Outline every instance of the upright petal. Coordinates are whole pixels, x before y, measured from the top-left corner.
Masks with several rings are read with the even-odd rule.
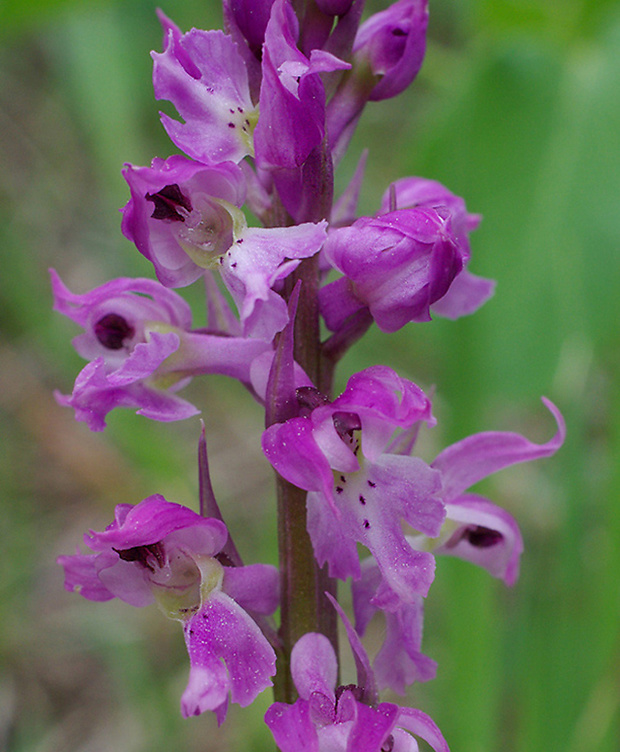
[[[250,95],[248,79],[245,63],[232,38],[219,31],[205,31],[194,29],[177,39],[172,30],[168,31],[167,43],[163,53],[151,53],[154,61],[153,80],[156,98],[171,101],[185,122],[180,122],[162,113],[161,120],[172,141],[187,154],[198,161],[207,162],[241,161],[246,155],[253,155],[253,127],[257,116]]]
[[[432,463],[432,467],[441,472],[443,490],[447,500],[453,499],[474,484],[487,476],[513,464],[550,456],[555,453],[564,441],[566,429],[564,420],[559,410],[547,399],[543,398],[543,402],[555,418],[558,428],[553,438],[547,442],[539,445],[530,441],[520,434],[509,432],[485,432],[472,435],[448,447],[440,453]]]
[[[356,719],[347,741],[346,752],[375,752],[381,748],[388,738],[398,719],[400,709],[397,705],[390,703],[382,703],[375,707],[370,707],[359,702],[356,707]]]
[[[255,57],[260,58],[265,37],[265,32],[274,0],[223,0],[224,19],[227,26],[235,28],[245,41]]]

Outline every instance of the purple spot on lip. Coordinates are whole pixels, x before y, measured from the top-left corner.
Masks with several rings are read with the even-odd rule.
[[[362,505],[364,505],[366,504],[366,500],[364,496],[360,494],[359,496],[359,500]]]

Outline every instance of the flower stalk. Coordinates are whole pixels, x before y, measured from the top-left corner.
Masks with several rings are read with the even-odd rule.
[[[278,657],[277,672],[274,682],[274,696],[277,701],[290,703],[295,701],[297,695],[290,671],[290,655],[295,644],[307,632],[323,633],[337,651],[338,643],[336,613],[330,606],[325,593],[336,595],[337,589],[336,581],[328,576],[326,569],[317,564],[307,526],[306,491],[292,484],[276,472],[279,565],[281,574],[280,635],[282,650]],[[318,261],[314,258],[305,260],[287,281],[287,286],[296,285],[298,295],[294,325],[293,359],[302,367],[315,383],[324,383],[321,377],[323,365],[321,350],[317,296],[318,288]]]

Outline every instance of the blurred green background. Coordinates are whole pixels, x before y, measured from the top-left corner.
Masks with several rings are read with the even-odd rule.
[[[551,397],[567,416],[568,439],[557,457],[504,471],[481,486],[483,491],[518,517],[526,543],[520,582],[511,590],[462,561],[442,560],[427,605],[425,652],[440,662],[436,681],[412,688],[409,701],[432,714],[455,752],[617,752],[620,738],[620,393],[620,2],[616,0],[432,0],[428,58],[414,87],[393,102],[371,105],[337,179],[343,188],[363,147],[371,149],[360,209],[372,213],[389,181],[412,173],[440,180],[485,218],[473,237],[472,271],[498,280],[497,294],[475,317],[411,326],[387,337],[373,330],[345,360],[339,376],[341,385],[352,370],[384,361],[427,388],[434,386],[438,426],[424,438],[428,459],[441,447],[471,432],[490,429],[519,430],[542,442],[555,430],[538,397]],[[151,87],[149,50],[161,47],[153,0],[4,0],[0,7],[0,358],[2,565],[0,600],[0,748],[14,752],[271,750],[271,737],[261,723],[269,693],[248,710],[233,708],[222,730],[209,715],[183,722],[177,708],[186,679],[187,660],[179,626],[160,617],[155,607],[139,610],[120,603],[95,604],[64,592],[56,555],[73,552],[84,530],[108,524],[114,505],[158,492],[175,501],[196,507],[195,449],[199,421],[155,425],[125,410],[111,415],[106,433],[92,434],[52,400],[53,388],[68,392],[82,363],[69,344],[77,329],[52,311],[46,268],[54,266],[72,289],[82,292],[115,276],[153,276],[150,266],[120,234],[118,209],[129,197],[118,170],[126,160],[140,165],[175,151],[160,126]],[[276,562],[271,474],[258,449],[261,412],[237,385],[216,377],[190,385],[188,396],[203,407],[216,492],[246,559]],[[184,29],[222,24],[216,0],[162,0],[161,7]],[[184,292],[195,301],[197,326],[201,319],[199,296],[191,289]]]

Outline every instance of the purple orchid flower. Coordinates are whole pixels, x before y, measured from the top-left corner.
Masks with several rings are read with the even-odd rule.
[[[509,513],[479,495],[463,493],[467,488],[489,475],[513,464],[550,456],[558,450],[565,438],[565,425],[561,413],[550,401],[543,400],[555,419],[558,427],[556,434],[547,443],[535,444],[516,432],[486,432],[475,434],[452,445],[439,454],[431,466],[441,472],[446,516],[440,535],[433,540],[423,536],[407,536],[407,542],[413,549],[431,551],[436,555],[456,556],[481,566],[508,585],[513,585],[518,577],[520,556],[523,549],[523,542],[517,523]],[[385,639],[374,661],[379,686],[404,694],[406,686],[416,681],[425,681],[434,677],[435,663],[420,652],[422,636],[423,602],[420,596],[405,600],[395,593],[382,575],[379,564],[368,557],[361,565],[362,576],[352,587],[356,628],[362,636],[372,616],[380,609],[384,610],[386,629]]]
[[[337,228],[331,232],[323,248],[323,255],[326,261],[345,275],[321,288],[319,296],[321,311],[329,328],[338,332],[348,317],[367,307],[381,331],[394,332],[410,321],[429,321],[431,306],[445,295],[467,261],[467,250],[461,247],[453,231],[450,214],[447,210],[422,207],[395,210],[375,217],[362,217],[348,227]]]
[[[306,413],[269,427],[263,435],[263,451],[276,470],[294,485],[307,490],[308,528],[318,563],[328,563],[330,576],[342,579],[361,577],[356,542],[364,544],[374,556],[386,581],[405,601],[416,593],[426,594],[434,576],[434,558],[426,552],[414,551],[406,541],[400,522],[404,519],[415,529],[431,537],[439,535],[445,514],[438,473],[418,458],[390,453],[388,446],[394,428],[406,429],[420,421],[432,422],[429,400],[414,383],[401,378],[391,368],[376,366],[351,376],[344,392],[330,404],[320,400],[307,391],[298,390],[298,394],[310,395],[316,406],[310,401]]]
[[[195,375],[213,373],[227,375],[249,386],[253,383],[252,365],[265,353],[273,359],[272,347],[265,341],[229,335],[228,331],[206,332],[191,332],[191,309],[182,297],[153,280],[121,278],[107,283],[85,294],[73,294],[62,282],[55,272],[51,270],[55,309],[70,318],[85,330],[72,341],[78,353],[91,362],[78,374],[72,395],[55,395],[60,404],[74,408],[77,420],[87,422],[91,430],[103,430],[106,414],[115,407],[138,407],[138,413],[155,420],[171,421],[187,418],[199,413],[198,408],[175,394]]]
[[[327,637],[318,633],[306,633],[294,646],[291,656],[291,673],[300,696],[293,706],[275,702],[266,713],[265,720],[281,752],[418,752],[418,745],[411,733],[423,739],[437,752],[448,752],[448,746],[437,726],[428,715],[416,709],[400,707],[392,703],[378,703],[374,676],[364,649],[344,613],[336,603],[332,600],[344,622],[357,667],[357,684],[337,686],[338,665],[335,652]]]
[[[153,53],[153,84],[156,98],[171,101],[185,122],[175,120],[164,113],[160,113],[162,123],[172,141],[189,156],[201,162],[216,163],[228,161],[239,162],[247,155],[254,155],[253,132],[258,115],[257,109],[251,98],[246,64],[233,38],[220,31],[206,31],[194,29],[185,34],[161,13],[160,15],[165,34],[165,47],[162,53]]]
[[[174,155],[165,161],[156,159],[150,168],[127,166],[123,173],[133,194],[123,211],[122,231],[153,264],[159,280],[168,287],[186,286],[204,275],[206,270],[219,270],[239,309],[244,335],[271,342],[275,334],[285,326],[288,320],[286,303],[273,289],[296,268],[301,259],[317,254],[325,240],[327,223],[306,223],[291,227],[249,228],[239,207],[244,199],[243,171],[231,162],[213,166],[202,165]]]
[[[167,501],[161,495],[152,495],[137,505],[120,504],[116,508],[114,521],[102,532],[91,531],[84,536],[85,543],[95,553],[59,557],[58,562],[65,569],[65,588],[93,601],[106,601],[116,597],[134,606],[141,607],[156,602],[168,617],[182,622],[190,661],[189,681],[180,703],[185,718],[212,709],[221,723],[226,715],[229,699],[243,706],[249,705],[259,693],[272,684],[271,678],[275,673],[275,652],[248,612],[271,615],[278,604],[278,572],[274,567],[260,564],[235,567],[224,566],[217,557],[229,537],[225,525],[219,520],[202,517],[189,509]]]
[[[233,242],[233,225],[241,214],[239,208],[245,200],[245,184],[242,170],[231,161],[209,166],[175,155],[165,160],[155,158],[150,167],[136,167],[127,163],[123,172],[131,192],[131,199],[123,209],[122,232],[153,265],[158,278],[166,287],[182,287],[190,284],[203,275],[205,268],[212,268]]]
[[[451,229],[462,253],[465,266],[469,263],[471,253],[468,234],[477,228],[481,220],[481,215],[468,213],[463,199],[451,192],[437,181],[416,177],[410,177],[395,181],[384,194],[381,204],[381,212],[387,212],[396,207],[403,209],[418,207],[428,207],[449,213],[451,221]],[[431,308],[432,312],[446,318],[455,319],[475,312],[493,295],[496,281],[473,275],[465,267],[454,279],[446,294],[434,303]]]

